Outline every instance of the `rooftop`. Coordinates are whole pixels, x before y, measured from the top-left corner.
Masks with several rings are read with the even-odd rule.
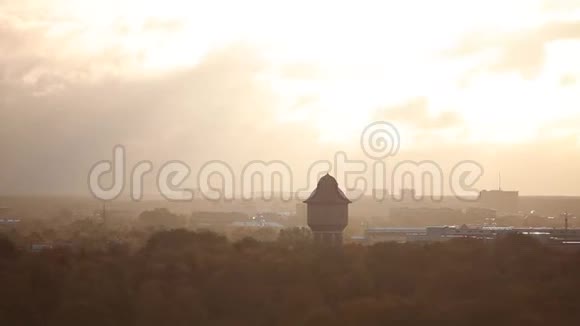
[[[316,203],[321,204],[347,204],[351,203],[344,193],[338,186],[336,179],[328,174],[324,175],[318,182],[317,187],[311,194],[304,202],[308,204]]]

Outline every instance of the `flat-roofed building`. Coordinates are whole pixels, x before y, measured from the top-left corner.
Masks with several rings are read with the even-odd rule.
[[[482,190],[480,194],[478,201],[480,207],[491,209],[495,210],[501,213],[513,213],[518,211],[519,201],[519,191],[489,190]]]

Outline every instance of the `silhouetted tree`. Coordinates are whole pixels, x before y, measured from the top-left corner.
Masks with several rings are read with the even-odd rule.
[[[136,325],[334,325],[505,325],[544,325],[547,321],[554,325],[577,325],[580,321],[580,296],[580,256],[578,252],[556,249],[525,236],[512,235],[493,241],[461,239],[435,243],[383,243],[367,246],[350,244],[338,249],[322,248],[305,243],[306,230],[290,229],[280,235],[280,242],[266,242],[245,238],[232,244],[225,237],[209,232],[196,232],[179,229],[153,233],[140,251],[133,251],[105,246],[103,250],[72,250],[58,249],[36,252],[20,251],[9,242],[0,238],[0,325]],[[146,231],[126,232],[125,237],[146,237]]]
[[[17,254],[17,249],[15,245],[8,239],[2,236],[0,236],[0,260],[10,260],[15,258]]]
[[[139,216],[138,219],[141,225],[149,227],[158,227],[177,228],[181,228],[185,226],[186,218],[172,213],[168,209],[164,208],[157,208],[152,210],[142,212]]]
[[[304,245],[312,243],[312,234],[309,228],[301,227],[292,227],[294,228],[283,229],[279,232],[278,241],[283,244],[290,245]]]

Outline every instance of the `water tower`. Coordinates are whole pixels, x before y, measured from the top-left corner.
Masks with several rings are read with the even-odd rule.
[[[316,188],[304,202],[307,204],[307,222],[313,233],[315,243],[332,246],[341,245],[343,238],[343,231],[348,224],[348,206],[351,202],[339,188],[336,179],[328,174],[327,174],[319,180]]]

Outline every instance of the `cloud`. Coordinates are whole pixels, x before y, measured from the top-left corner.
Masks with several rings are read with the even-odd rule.
[[[236,165],[256,159],[283,159],[290,163],[319,159],[324,150],[308,148],[316,145],[319,134],[314,127],[296,122],[280,124],[276,116],[277,96],[263,76],[270,67],[253,47],[243,44],[235,44],[211,51],[196,66],[151,74],[126,72],[136,65],[135,54],[112,42],[110,46],[97,45],[98,51],[83,52],[73,47],[80,40],[90,39],[82,28],[62,31],[58,22],[0,16],[0,120],[2,124],[0,131],[0,193],[75,193],[88,194],[86,180],[89,169],[95,162],[110,158],[112,149],[117,144],[126,145],[130,161],[150,160],[158,164],[170,160],[181,159],[195,168],[210,160],[219,159]],[[172,22],[148,20],[146,28],[163,32],[180,27]],[[58,34],[51,33],[50,29],[61,29]],[[69,28],[71,22],[62,22]]]
[[[21,19],[17,17],[4,16],[0,14],[0,80],[14,84],[21,83],[37,87],[38,93],[43,93],[47,90],[56,87],[61,88],[62,84],[82,82],[97,79],[112,72],[123,73],[122,67],[129,66],[136,59],[121,47],[115,46],[109,46],[93,52],[85,51],[83,46],[86,42],[79,42],[80,39],[90,39],[83,27],[73,21],[58,19]]]
[[[437,114],[432,114],[429,110],[428,106],[429,104],[427,99],[423,97],[419,97],[411,100],[403,105],[379,110],[376,115],[376,118],[387,121],[405,124],[415,128],[426,130],[446,129],[461,126],[462,122],[460,114],[454,111],[448,111]]]
[[[580,5],[577,0],[544,0],[542,4],[542,9],[543,9],[550,12],[566,12],[568,13],[572,11],[580,9]]]
[[[494,51],[497,53],[494,59],[477,70],[488,70],[496,72],[501,72],[516,71],[526,78],[532,78],[536,76],[543,67],[545,59],[545,48],[550,42],[570,40],[580,40],[580,21],[574,21],[570,22],[554,22],[535,28],[516,32],[501,36],[494,34],[472,34],[467,37],[455,48],[449,53],[453,57],[462,57],[480,55]]]
[[[292,80],[315,80],[320,78],[324,76],[324,72],[322,70],[319,65],[308,63],[291,63],[289,64],[284,64],[281,68],[280,76],[285,79]]]
[[[62,82],[64,87],[55,92],[37,95],[38,83],[29,84],[16,80],[5,80],[0,83],[0,120],[3,126],[0,130],[0,146],[2,153],[0,164],[0,193],[87,193],[86,177],[91,165],[103,159],[110,159],[113,146],[120,144],[126,146],[130,161],[151,160],[156,163],[178,159],[198,168],[207,161],[217,159],[230,162],[233,166],[256,159],[285,159],[289,163],[319,158],[320,150],[309,148],[315,144],[318,137],[317,130],[299,123],[279,124],[276,120],[276,96],[270,89],[268,83],[258,78],[268,66],[253,49],[242,45],[235,45],[211,52],[196,67],[149,77],[129,79],[112,76],[96,81]]]
[[[563,86],[571,86],[577,83],[577,79],[574,75],[568,74],[564,74],[560,79],[560,85]]]
[[[152,18],[148,18],[143,25],[143,31],[153,31],[170,32],[168,33],[176,32],[181,30],[185,27],[185,23],[183,21],[176,19],[166,19]]]

